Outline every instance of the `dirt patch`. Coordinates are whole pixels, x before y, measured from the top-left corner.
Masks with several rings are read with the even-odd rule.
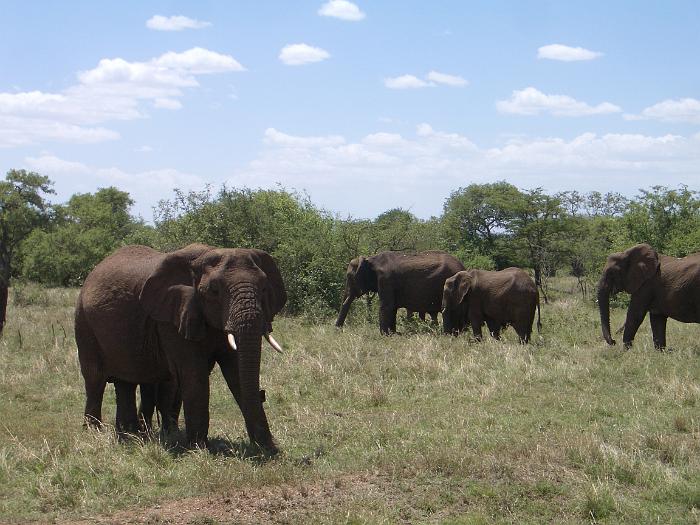
[[[320,509],[326,509],[330,512],[354,501],[381,501],[386,504],[392,499],[389,494],[393,490],[390,479],[374,474],[352,475],[314,483],[303,482],[258,489],[246,489],[204,497],[196,497],[170,501],[144,509],[133,509],[122,511],[110,516],[98,516],[70,522],[59,522],[63,525],[114,524],[173,525],[212,525],[221,523],[250,524],[264,523],[281,524],[305,522],[304,517],[310,512],[317,516]]]

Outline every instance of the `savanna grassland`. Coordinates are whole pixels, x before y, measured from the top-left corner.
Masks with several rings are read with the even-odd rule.
[[[118,444],[112,433],[82,429],[83,388],[71,329],[75,289],[26,289],[14,295],[0,349],[0,521],[183,523],[582,523],[698,523],[700,519],[700,327],[669,321],[670,353],[654,351],[646,321],[631,351],[608,347],[601,340],[595,305],[579,298],[571,281],[556,280],[551,304],[542,306],[543,330],[529,346],[518,345],[513,330],[507,330],[501,343],[490,339],[482,343],[439,335],[426,323],[402,321],[402,336],[381,337],[375,324],[366,324],[363,304],[356,304],[344,332],[337,331],[331,324],[283,316],[275,322],[275,335],[287,351],[282,355],[264,351],[261,382],[266,391],[271,428],[284,453],[271,461],[258,457],[248,446],[242,419],[217,369],[212,373],[211,451],[184,451],[173,444],[178,436],[171,436],[166,445],[156,442]],[[114,421],[114,393],[110,384],[105,395],[105,420]],[[613,329],[622,324],[624,309],[614,309]]]

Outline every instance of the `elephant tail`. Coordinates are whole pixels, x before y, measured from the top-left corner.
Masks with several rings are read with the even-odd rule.
[[[542,326],[541,322],[540,311],[540,304],[539,297],[538,295],[537,306],[537,312],[538,316],[537,323],[538,334],[541,333]]]

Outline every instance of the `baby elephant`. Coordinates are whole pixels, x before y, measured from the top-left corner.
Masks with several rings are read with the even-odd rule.
[[[446,280],[443,291],[442,312],[445,333],[456,335],[465,329],[469,323],[477,340],[481,340],[483,323],[486,323],[490,332],[494,338],[498,339],[502,328],[512,324],[522,343],[529,342],[536,309],[538,313],[538,332],[541,327],[539,312],[539,298],[536,285],[527,273],[521,269],[512,267],[499,271],[491,271],[472,269],[459,272]]]

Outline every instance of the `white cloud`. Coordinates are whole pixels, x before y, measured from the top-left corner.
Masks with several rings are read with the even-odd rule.
[[[0,115],[0,148],[7,148],[23,146],[45,141],[59,142],[79,144],[89,144],[119,139],[120,135],[115,131],[100,127],[85,127],[47,119],[6,116]]]
[[[162,31],[180,31],[186,29],[199,29],[211,26],[210,22],[196,20],[180,15],[172,16],[168,17],[160,15],[156,15],[146,21],[146,26],[150,29]]]
[[[402,75],[402,76],[386,78],[384,79],[384,83],[387,88],[394,89],[414,89],[427,87],[432,85],[413,75]]]
[[[335,135],[331,136],[307,137],[292,136],[281,132],[273,128],[267,128],[264,133],[264,140],[266,144],[270,144],[288,147],[288,146],[305,147],[337,146],[345,143],[344,137]]]
[[[143,145],[134,149],[135,152],[145,153],[149,153],[153,151],[153,149],[151,146],[147,145]]]
[[[434,129],[431,125],[424,123],[417,126],[414,135],[381,132],[371,133],[355,141],[336,135],[305,137],[274,131],[284,139],[270,140],[270,130],[266,131],[263,150],[247,167],[236,172],[229,182],[233,185],[272,187],[278,182],[286,186],[306,189],[319,204],[341,213],[347,212],[369,216],[385,211],[388,207],[403,206],[422,216],[438,213],[446,196],[457,187],[471,183],[507,180],[522,188],[545,187],[549,192],[568,189],[618,191],[631,195],[637,188],[651,186],[663,178],[667,184],[687,183],[697,188],[697,174],[700,169],[700,134],[689,137],[674,135],[650,136],[638,134],[607,134],[583,133],[570,139],[555,137],[533,138],[517,137],[491,148],[479,147],[464,135]]]
[[[311,46],[304,43],[296,44],[287,45],[280,50],[279,58],[284,64],[294,66],[318,62],[326,59],[330,57],[330,54],[326,51],[318,47]]]
[[[438,84],[442,84],[455,87],[462,87],[468,85],[468,81],[462,77],[441,73],[435,71],[431,71],[426,78],[430,81],[434,82]]]
[[[585,61],[595,59],[603,55],[603,53],[593,51],[580,47],[574,47],[558,44],[552,44],[538,48],[538,53],[537,57],[541,59],[547,59],[570,62],[571,61]]]
[[[103,59],[92,69],[77,73],[78,82],[58,93],[35,91],[12,93],[0,93],[0,146],[8,147],[47,141],[59,141],[81,143],[87,143],[118,139],[119,133],[94,125],[116,120],[131,120],[145,117],[140,105],[144,101],[149,101],[157,108],[176,110],[182,106],[180,101],[185,89],[199,87],[197,76],[245,70],[242,65],[231,56],[200,48],[193,48],[181,53],[169,52],[145,62],[131,62],[121,58]]]
[[[646,108],[638,115],[624,114],[625,120],[639,120],[652,119],[670,122],[686,122],[696,124],[700,124],[700,100],[689,98],[684,98],[676,100],[668,99]]]
[[[47,175],[66,174],[84,174],[90,171],[87,165],[80,162],[68,161],[50,154],[46,154],[39,157],[27,157],[24,159],[26,164],[30,169]]]
[[[319,7],[318,14],[321,16],[333,17],[348,21],[359,21],[365,18],[365,13],[361,11],[357,5],[347,0],[331,0]]]
[[[152,214],[152,209],[160,199],[169,198],[169,192],[176,187],[185,191],[200,190],[205,187],[205,180],[196,175],[169,168],[140,171],[127,171],[117,167],[105,167],[91,166],[81,162],[66,160],[48,153],[36,157],[25,157],[24,166],[48,176],[54,180],[57,192],[57,200],[64,200],[78,192],[93,192],[102,187],[114,186],[123,191],[127,191],[135,202],[134,211],[150,221]]]
[[[180,101],[176,99],[170,98],[161,97],[154,100],[154,107],[161,109],[179,110],[183,107]]]
[[[620,112],[621,108],[608,102],[604,102],[595,106],[591,106],[566,95],[547,95],[532,87],[528,87],[522,90],[514,90],[510,99],[498,101],[496,105],[499,112],[504,113],[522,115],[537,115],[541,113],[549,113],[555,116],[564,116],[573,117],[615,113]]]
[[[245,69],[239,62],[229,55],[221,54],[200,47],[196,47],[180,53],[170,51],[162,55],[153,61],[156,66],[160,67],[189,73],[195,75],[219,73],[234,71],[245,71]]]
[[[414,75],[408,74],[395,77],[384,78],[384,86],[391,89],[416,89],[428,87],[433,87],[437,85],[445,85],[455,87],[463,87],[468,85],[468,81],[462,77],[433,71],[429,71],[424,80]]]

